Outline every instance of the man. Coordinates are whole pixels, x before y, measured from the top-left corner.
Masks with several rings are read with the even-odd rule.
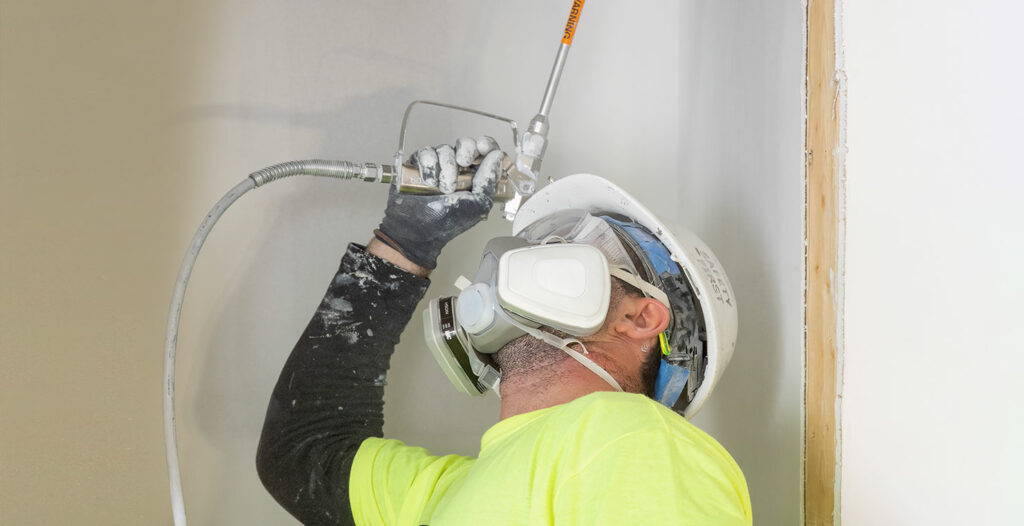
[[[422,150],[414,157],[423,178],[445,192],[438,196],[415,196],[390,193],[384,219],[367,247],[351,244],[324,298],[285,365],[270,401],[256,463],[262,481],[277,501],[304,524],[414,525],[505,524],[751,524],[749,497],[740,468],[716,441],[652,398],[669,350],[665,333],[697,340],[696,328],[678,329],[696,310],[687,290],[670,297],[654,275],[635,278],[636,264],[622,263],[633,270],[609,279],[608,308],[598,331],[574,339],[541,323],[539,329],[527,327],[493,355],[493,365],[500,371],[501,421],[483,434],[479,458],[435,457],[424,450],[381,438],[384,377],[396,342],[428,286],[428,276],[443,245],[487,215],[491,207],[502,154],[492,139],[460,139],[455,145]],[[453,192],[456,170],[481,159],[471,191]],[[688,313],[681,314],[670,308],[683,296],[691,303]],[[551,234],[534,244],[575,241]],[[615,218],[597,220],[598,225],[618,224]]]

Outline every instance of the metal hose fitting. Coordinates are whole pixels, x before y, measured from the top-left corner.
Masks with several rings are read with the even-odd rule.
[[[390,178],[386,177],[380,166],[374,163],[356,163],[345,161],[313,159],[309,160],[291,161],[264,168],[249,175],[257,187],[282,178],[299,175],[306,175],[344,179],[361,179],[368,182],[390,182]]]

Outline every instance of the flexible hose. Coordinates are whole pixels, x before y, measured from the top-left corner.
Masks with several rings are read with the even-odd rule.
[[[359,178],[368,181],[381,181],[377,165],[370,163],[361,164],[344,161],[316,160],[286,162],[268,167],[251,174],[222,197],[205,217],[194,235],[180,267],[175,285],[168,318],[165,346],[163,402],[165,441],[172,511],[175,526],[187,526],[179,463],[176,430],[175,407],[175,358],[182,306],[189,279],[200,250],[214,225],[229,207],[243,195],[253,189],[268,183],[290,176],[307,175],[345,179]]]
[[[257,186],[254,179],[246,178],[227,193],[206,216],[193,237],[180,268],[174,290],[168,320],[165,347],[163,408],[164,412],[165,444],[167,459],[171,501],[175,526],[182,526],[186,525],[184,502],[181,483],[176,434],[174,395],[175,362],[177,339],[182,305],[189,278],[200,250],[213,226],[230,205],[243,195]]]
[[[299,175],[305,175],[346,179],[356,178],[371,181],[379,180],[378,165],[370,163],[354,163],[347,161],[339,161],[314,159],[312,160],[290,161],[265,168],[249,175],[257,187],[282,178]]]

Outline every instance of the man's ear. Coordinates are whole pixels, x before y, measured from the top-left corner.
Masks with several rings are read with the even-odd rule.
[[[622,317],[616,325],[616,331],[624,336],[642,341],[655,337],[666,329],[670,320],[670,314],[668,308],[658,300],[646,297],[634,297],[626,297],[622,302]]]

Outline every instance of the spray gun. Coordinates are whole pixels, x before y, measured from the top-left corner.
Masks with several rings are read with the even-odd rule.
[[[539,111],[520,138],[515,120],[469,108],[431,101],[415,101],[407,107],[402,123],[398,150],[391,164],[359,163],[331,160],[306,160],[281,163],[250,174],[221,198],[206,216],[194,235],[179,270],[170,306],[165,343],[163,390],[163,408],[165,440],[172,511],[175,526],[187,525],[181,482],[176,432],[174,395],[175,381],[175,360],[181,311],[189,278],[200,250],[213,227],[226,210],[244,194],[267,183],[291,176],[306,175],[344,179],[358,179],[396,185],[400,192],[411,194],[437,194],[440,190],[423,182],[416,167],[403,163],[406,130],[411,112],[417,105],[431,105],[499,120],[510,126],[516,153],[515,159],[505,153],[494,201],[504,203],[504,218],[513,219],[522,203],[535,192],[542,162],[547,146],[548,116],[565,62],[585,0],[574,0]],[[476,166],[460,169],[456,183],[456,190],[470,190]]]
[[[418,106],[423,105],[434,106],[456,111],[473,114],[505,123],[510,127],[513,146],[517,151],[521,148],[517,122],[509,118],[466,107],[437,102],[420,100],[410,103],[404,114],[400,131],[398,148],[392,166],[381,166],[381,182],[395,184],[400,192],[409,194],[436,195],[439,191],[436,185],[431,185],[422,180],[417,167],[403,162],[408,124],[413,111]],[[513,219],[524,196],[531,195],[536,189],[533,181],[516,169],[514,160],[507,154],[503,154],[501,169],[494,196],[494,202],[505,203],[504,214],[506,219]],[[455,191],[470,190],[472,186],[472,180],[478,166],[476,163],[459,170],[456,179]]]

